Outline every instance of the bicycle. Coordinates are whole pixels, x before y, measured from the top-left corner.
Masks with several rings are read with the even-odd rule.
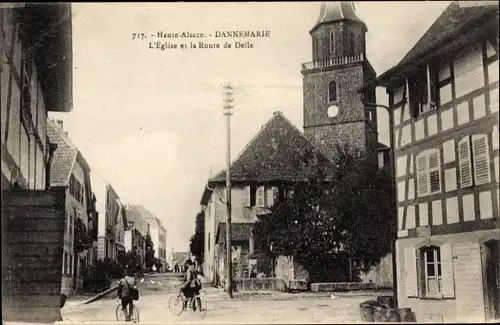
[[[118,301],[118,305],[116,308],[116,320],[119,321],[125,321],[126,319],[125,313],[127,312],[126,307],[124,311],[124,309],[122,306],[121,300],[119,298]],[[137,323],[139,322],[139,312],[134,303],[132,306],[133,310],[131,320],[132,322]]]
[[[198,294],[197,294],[189,300],[187,307],[186,304],[186,298],[183,293],[181,288],[178,294],[171,296],[169,300],[169,308],[171,312],[174,316],[179,316],[187,309],[200,315],[203,317],[207,314],[207,302],[206,298]],[[199,304],[196,304],[195,301],[199,301]],[[173,307],[178,307],[178,312],[177,310]],[[197,308],[201,305],[201,309]]]

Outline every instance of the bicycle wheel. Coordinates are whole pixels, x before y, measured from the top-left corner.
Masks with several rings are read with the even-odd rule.
[[[135,323],[138,323],[139,321],[139,310],[137,309],[135,305],[133,307],[133,311],[131,320]]]
[[[185,299],[180,295],[174,295],[169,298],[169,308],[171,312],[174,316],[178,316],[179,315],[184,311]]]
[[[206,298],[198,295],[194,297],[192,302],[192,306],[191,306],[194,312],[202,317],[204,317],[207,313],[208,307]],[[200,308],[201,305],[201,310]]]
[[[116,308],[116,320],[119,321],[124,321],[126,317],[122,307],[121,302]]]

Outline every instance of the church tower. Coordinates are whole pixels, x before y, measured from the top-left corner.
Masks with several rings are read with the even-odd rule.
[[[376,73],[366,58],[366,36],[367,28],[365,24],[356,14],[354,4],[350,2],[322,2],[318,21],[310,32],[312,43],[312,61],[302,64],[304,104],[303,117],[305,135],[327,158],[332,159],[335,153],[336,143],[343,145],[348,145],[364,151],[371,149],[376,150],[377,143],[377,112],[364,108],[363,101],[375,102],[375,88],[366,90],[362,93],[358,92],[364,83],[376,77]]]

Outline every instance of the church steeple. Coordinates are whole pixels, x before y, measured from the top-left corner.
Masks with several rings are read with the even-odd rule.
[[[364,107],[361,95],[357,90],[363,85],[365,80],[375,78],[375,72],[366,58],[365,35],[367,31],[366,24],[357,16],[353,2],[322,2],[318,19],[310,32],[313,52],[312,61],[303,64],[302,69],[304,88],[304,135],[319,148],[326,157],[332,159],[337,143],[345,144],[363,150],[377,146],[377,133],[376,114],[371,115]],[[370,89],[366,96],[374,99],[375,91]]]
[[[316,23],[310,32],[313,42],[313,60],[321,60],[341,57],[365,55],[365,36],[367,28],[364,22],[357,16],[353,2],[322,2],[318,19]]]
[[[313,28],[311,32],[315,30],[319,25],[329,23],[336,22],[344,20],[360,23],[366,26],[362,20],[356,15],[355,6],[353,2],[337,2],[332,1],[330,2],[321,2],[320,12],[318,20]]]

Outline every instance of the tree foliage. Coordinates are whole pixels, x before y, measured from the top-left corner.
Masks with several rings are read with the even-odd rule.
[[[196,258],[199,263],[203,263],[204,257],[204,212],[199,212],[196,217],[195,224],[195,232],[190,239],[190,251]]]
[[[307,181],[296,184],[292,198],[282,197],[275,203],[270,212],[256,224],[257,241],[260,247],[264,247],[273,256],[281,255],[292,256],[309,271],[312,281],[344,281],[355,280],[349,274],[357,275],[362,271],[366,271],[390,251],[393,234],[395,218],[392,206],[392,177],[387,169],[379,169],[376,160],[368,154],[362,155],[345,147],[338,147],[336,157],[330,173],[326,174],[316,169]]]
[[[146,243],[146,248],[145,261],[146,267],[148,270],[152,268],[156,261],[155,258],[154,254],[155,254],[154,244],[150,235],[151,234],[147,234],[145,239]]]

